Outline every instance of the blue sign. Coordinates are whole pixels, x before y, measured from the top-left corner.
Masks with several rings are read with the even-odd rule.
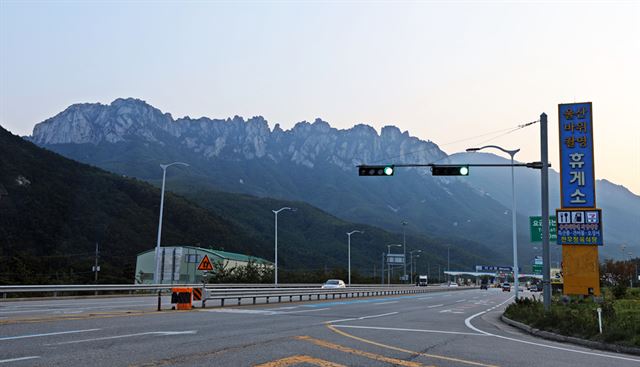
[[[595,178],[594,174],[593,141],[592,106],[591,102],[585,103],[559,104],[559,131],[561,190],[561,208],[596,208],[595,193]]]
[[[570,210],[556,209],[557,221],[557,244],[562,245],[603,245],[602,222],[602,213],[601,209]]]
[[[492,266],[476,265],[476,272],[480,272],[484,271],[487,272],[512,272],[514,267],[510,266]],[[521,272],[521,268],[519,266],[517,271]]]

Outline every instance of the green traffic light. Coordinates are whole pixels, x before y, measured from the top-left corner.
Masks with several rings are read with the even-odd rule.
[[[469,170],[467,166],[462,166],[459,171],[461,176],[462,175],[465,176],[469,174]]]
[[[394,171],[394,168],[391,166],[386,166],[384,169],[384,174],[388,176],[389,176],[393,175]]]

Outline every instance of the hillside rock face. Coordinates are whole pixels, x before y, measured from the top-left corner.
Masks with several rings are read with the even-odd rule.
[[[356,164],[394,157],[396,163],[411,161],[429,162],[447,156],[435,144],[409,136],[408,132],[403,133],[395,126],[385,126],[379,135],[371,126],[357,125],[347,130],[339,130],[331,127],[327,122],[317,119],[312,123],[304,122],[297,123],[291,130],[284,131],[277,125],[271,130],[266,120],[260,116],[245,120],[238,116],[224,120],[204,118],[193,119],[189,117],[176,119],[141,100],[129,98],[115,100],[110,105],[94,104],[75,104],[53,117],[35,126],[31,140],[38,145],[72,144],[90,144],[126,142],[136,138],[149,143],[168,144],[167,137],[171,137],[171,143],[177,143],[207,158],[222,158],[242,161],[266,157],[277,162],[285,160],[311,168],[319,161],[328,161],[345,170],[353,169]]]

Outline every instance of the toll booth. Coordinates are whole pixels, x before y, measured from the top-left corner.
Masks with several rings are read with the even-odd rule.
[[[172,288],[171,304],[176,304],[176,310],[192,310],[192,298],[193,288],[189,287],[187,288]]]

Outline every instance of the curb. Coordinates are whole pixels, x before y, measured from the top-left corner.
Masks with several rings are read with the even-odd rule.
[[[575,344],[595,349],[635,355],[640,355],[640,348],[625,346],[594,341],[568,336],[566,336],[550,332],[534,328],[523,323],[512,320],[503,315],[500,318],[502,322],[522,330],[532,335],[546,339],[561,342]]]

